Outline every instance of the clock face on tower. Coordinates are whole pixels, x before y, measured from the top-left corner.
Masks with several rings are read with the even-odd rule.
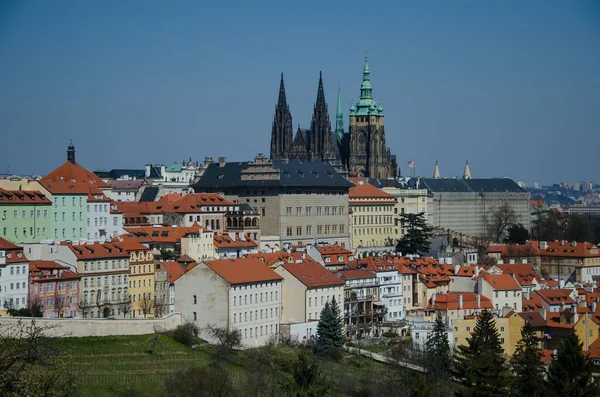
[[[359,143],[364,144],[366,140],[365,136],[363,135],[365,134],[361,134],[360,136],[359,134]]]

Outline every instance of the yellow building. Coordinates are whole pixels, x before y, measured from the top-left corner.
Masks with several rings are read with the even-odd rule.
[[[599,336],[599,326],[592,319],[592,313],[582,313],[578,314],[574,328],[576,333],[583,345],[583,350],[585,351],[589,350],[591,344],[597,340]]]
[[[397,202],[396,198],[389,194],[359,178],[352,178],[351,180],[356,186],[349,188],[349,204],[351,220],[351,231],[352,245],[355,250],[369,251],[389,248],[395,245],[398,234],[398,226],[395,226],[394,213],[394,208]]]
[[[523,318],[514,312],[510,312],[506,317],[495,317],[496,327],[499,333],[501,345],[506,355],[510,357],[514,354],[518,342],[521,338],[521,330],[525,322]],[[469,316],[469,318],[453,321],[452,327],[454,340],[453,341],[453,348],[455,349],[459,346],[468,344],[467,339],[474,330],[477,320],[475,316]]]
[[[155,279],[154,274],[155,270],[154,257],[150,249],[139,242],[124,242],[120,244],[129,255],[129,267],[130,271],[129,278],[129,286],[128,290],[131,304],[130,313],[132,318],[154,317],[155,310],[155,298],[154,294],[155,288]]]

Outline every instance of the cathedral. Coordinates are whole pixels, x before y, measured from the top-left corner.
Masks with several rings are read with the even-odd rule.
[[[369,177],[379,179],[393,178],[398,176],[398,168],[395,155],[391,154],[390,149],[386,146],[383,109],[380,103],[378,107],[373,98],[367,56],[365,62],[359,100],[351,105],[349,119],[349,131],[345,133],[340,91],[338,86],[337,107],[334,132],[332,128],[323,87],[322,73],[320,73],[317,94],[310,129],[302,129],[299,125],[294,135],[291,113],[287,102],[283,74],[281,76],[278,102],[276,107],[272,128],[270,156],[272,160],[313,161],[326,161],[339,168],[344,168],[350,177]]]

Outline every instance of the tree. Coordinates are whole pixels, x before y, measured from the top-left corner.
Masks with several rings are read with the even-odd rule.
[[[508,234],[504,241],[505,243],[512,244],[525,244],[529,237],[529,231],[521,224],[513,224],[508,227]]]
[[[515,223],[517,219],[514,211],[512,207],[505,201],[492,213],[491,218],[492,236],[498,244],[500,242],[502,237],[509,226]]]
[[[402,224],[406,229],[406,234],[397,242],[396,251],[400,252],[404,255],[413,255],[417,254],[421,255],[430,251],[430,240],[433,235],[433,228],[425,221],[424,213],[410,214],[401,214],[401,220]]]
[[[127,314],[131,311],[131,297],[125,294],[122,300],[116,303],[116,305],[121,313],[123,314],[123,318],[125,318]]]
[[[544,382],[545,370],[541,358],[541,350],[537,347],[538,342],[535,334],[533,328],[530,323],[526,322],[522,328],[521,333],[521,340],[517,343],[517,347],[512,357],[512,371],[514,376],[511,389],[513,397],[522,396],[541,397],[544,393]]]
[[[215,353],[218,361],[224,360],[234,348],[238,348],[241,347],[241,332],[238,330],[234,330],[230,331],[226,328],[218,327],[210,323],[205,329],[208,334],[216,341],[217,348]]]
[[[540,216],[532,222],[532,238],[539,241],[549,241],[562,240],[566,238],[567,215],[552,211],[544,215]]]
[[[562,342],[559,346],[556,359],[552,361],[548,371],[546,394],[551,397],[567,396],[574,397],[588,397],[597,396],[597,390],[593,384],[592,371],[592,364],[588,357],[583,351],[583,346],[575,332],[571,332]]]
[[[68,352],[60,348],[55,339],[45,336],[46,332],[54,327],[39,326],[35,321],[19,320],[20,321],[0,324],[0,395],[8,397],[27,396],[43,396],[64,397],[77,395],[77,390],[74,385],[74,377],[67,364],[69,360]]]
[[[188,346],[193,346],[195,343],[199,333],[199,329],[195,323],[188,322],[177,326],[171,333],[173,339]]]
[[[566,235],[566,239],[570,241],[586,242],[590,242],[597,243],[596,238],[592,229],[591,224],[588,218],[582,215],[576,214],[570,214],[567,218]]]
[[[468,397],[474,396],[487,397],[506,396],[509,377],[509,372],[503,357],[503,350],[500,343],[499,336],[492,314],[488,310],[484,310],[477,319],[476,325],[471,337],[467,338],[467,345],[459,345],[455,358],[455,367],[458,376],[465,387],[457,391],[457,396]]]
[[[304,349],[300,349],[296,360],[293,365],[292,372],[295,386],[296,396],[301,397],[316,397],[325,395],[328,389],[325,376],[323,375],[317,360]]]
[[[226,397],[239,395],[235,389],[234,383],[229,371],[218,364],[214,364],[203,367],[194,367],[188,368],[181,372],[176,373],[166,378],[163,388],[163,396],[176,397]]]
[[[339,308],[334,296],[331,303],[327,302],[321,311],[319,321],[317,325],[317,337],[314,349],[315,353],[322,355],[327,355],[332,347],[341,347],[344,342],[344,337],[342,327],[343,326]]]
[[[425,344],[425,355],[426,360],[425,365],[429,373],[433,374],[435,378],[442,377],[446,377],[449,373],[451,362],[451,352],[448,340],[446,328],[440,312],[438,312],[435,324],[433,330],[429,335],[428,339]]]
[[[154,301],[151,295],[151,293],[144,293],[139,303],[139,306],[142,311],[144,318],[153,313],[154,311]]]
[[[177,257],[176,253],[172,251],[164,249],[161,249],[160,252],[160,258],[164,261],[171,261],[176,259]]]

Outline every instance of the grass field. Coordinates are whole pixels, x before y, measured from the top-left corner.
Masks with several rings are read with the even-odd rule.
[[[76,382],[83,397],[118,396],[153,396],[160,395],[165,378],[174,373],[190,367],[198,367],[207,365],[215,361],[213,356],[214,348],[206,344],[193,349],[180,343],[165,335],[159,335],[154,354],[148,353],[153,335],[135,336],[70,338],[61,339],[57,342],[70,354],[69,366],[76,376]],[[362,358],[359,365],[359,358],[344,352],[341,361],[321,360],[320,364],[324,373],[329,375],[336,382],[358,384],[362,380],[384,370],[384,365]],[[236,351],[228,358],[227,369],[235,376],[242,376],[249,372],[245,362],[245,351]],[[297,352],[296,348],[280,345],[276,350],[277,354],[282,360],[290,363],[295,359]]]

